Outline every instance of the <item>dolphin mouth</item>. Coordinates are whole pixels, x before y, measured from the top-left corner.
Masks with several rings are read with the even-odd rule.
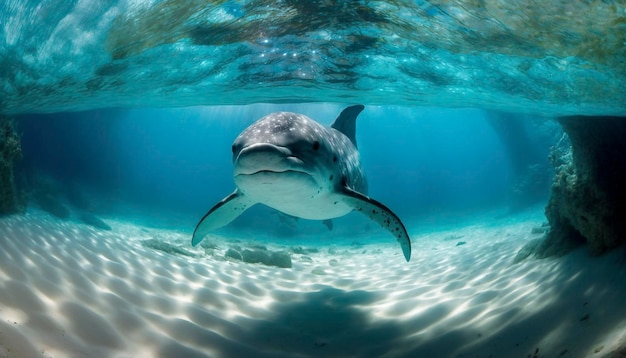
[[[249,176],[267,174],[285,174],[290,173],[299,174],[303,174],[311,176],[311,174],[304,171],[289,169],[285,170],[262,169],[254,172],[246,173],[239,173],[235,175],[238,176]]]
[[[234,175],[252,175],[265,173],[269,174],[274,173],[299,172],[307,174],[303,169],[304,165],[304,161],[293,153],[288,148],[266,143],[257,143],[242,149],[238,154],[234,160]]]
[[[297,183],[316,183],[314,176],[307,172],[298,170],[286,169],[288,170],[262,169],[251,173],[239,173],[234,176],[235,183],[240,188],[246,191],[255,186],[258,188],[269,186],[291,186]]]

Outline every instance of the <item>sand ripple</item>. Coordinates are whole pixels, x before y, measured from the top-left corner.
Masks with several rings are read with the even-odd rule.
[[[455,241],[446,241],[449,231],[415,237],[412,262],[406,263],[395,245],[366,245],[355,249],[338,247],[307,255],[307,261],[294,256],[294,268],[284,269],[218,260],[212,257],[194,258],[166,254],[141,245],[141,239],[122,225],[107,233],[69,222],[58,222],[36,212],[0,220],[0,357],[350,357],[459,357],[525,357],[539,349],[540,356],[599,357],[618,353],[626,341],[626,256],[621,250],[597,259],[589,259],[583,249],[564,258],[511,264],[518,249],[531,239],[530,228],[537,223],[519,223],[501,227],[475,227],[459,230],[466,244],[457,247]],[[173,239],[188,239],[182,234],[171,233]]]

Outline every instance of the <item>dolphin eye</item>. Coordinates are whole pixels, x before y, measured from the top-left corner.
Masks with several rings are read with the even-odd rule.
[[[319,149],[320,145],[321,144],[317,141],[315,141],[313,145],[313,148],[316,152]]]

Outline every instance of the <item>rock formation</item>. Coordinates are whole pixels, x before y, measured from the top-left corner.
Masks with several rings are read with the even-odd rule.
[[[571,148],[562,140],[559,146],[553,148],[551,159],[556,171],[550,199],[546,208],[546,216],[552,227],[543,241],[534,249],[536,257],[544,257],[564,254],[579,245],[586,243],[592,255],[597,255],[626,242],[626,174],[626,117],[597,117],[571,116],[558,119],[571,143]]]
[[[15,184],[14,165],[17,160],[21,159],[22,155],[20,140],[14,129],[12,120],[8,118],[0,116],[0,214],[10,214],[18,212],[24,209],[24,200],[19,194]]]

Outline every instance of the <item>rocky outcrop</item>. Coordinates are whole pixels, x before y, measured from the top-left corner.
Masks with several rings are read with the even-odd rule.
[[[539,257],[561,255],[586,242],[592,255],[597,255],[626,242],[626,117],[595,117],[573,116],[560,118],[559,121],[568,137],[571,147],[563,140],[552,150],[551,159],[556,171],[550,198],[545,212],[551,228],[542,243],[536,246],[535,255]]]
[[[16,188],[15,182],[14,165],[17,160],[21,159],[22,153],[20,141],[20,137],[16,133],[13,126],[13,121],[8,118],[0,116],[0,214],[10,214],[18,212],[25,208],[24,201]]]

